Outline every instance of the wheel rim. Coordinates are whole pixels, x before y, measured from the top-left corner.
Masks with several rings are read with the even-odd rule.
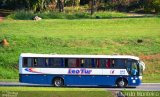
[[[54,83],[56,87],[57,86],[58,87],[62,85],[62,80],[60,79],[56,79]]]
[[[122,79],[119,83],[119,84],[120,87],[124,87],[125,85],[125,83]]]

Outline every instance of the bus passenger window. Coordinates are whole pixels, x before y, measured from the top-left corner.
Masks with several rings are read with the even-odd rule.
[[[49,66],[57,68],[59,67],[63,67],[62,64],[63,66],[62,62],[63,62],[61,58],[49,58]]]
[[[106,68],[110,68],[111,62],[111,60],[109,59],[107,60],[106,61]]]
[[[125,59],[115,59],[114,62],[115,68],[125,69],[126,68],[126,64]]]
[[[111,64],[111,68],[115,68],[115,61],[116,60],[112,59]]]
[[[65,67],[67,68],[68,66],[68,59],[66,57],[64,60]]]
[[[63,67],[61,66],[62,64],[61,60],[62,62],[62,60],[57,58],[58,59],[54,59],[54,67]]]
[[[46,66],[46,62],[45,58],[37,58],[37,66],[40,67],[45,67]]]
[[[76,66],[79,67],[80,67],[80,59],[78,59],[80,58],[76,59]]]
[[[110,59],[100,59],[100,62],[101,68],[110,68],[110,63],[111,65]]]
[[[96,67],[96,59],[91,59],[92,63],[91,62],[92,68]]]
[[[33,61],[33,67],[37,67],[38,66],[37,62],[38,64],[37,59],[38,58],[34,58]]]
[[[99,68],[100,66],[100,59],[97,59],[96,67]]]
[[[28,67],[33,67],[33,58],[28,58]]]
[[[23,58],[23,67],[28,67],[28,58]]]
[[[87,68],[91,68],[92,67],[91,63],[92,65],[91,59],[84,59],[84,67]]]
[[[45,63],[45,67],[49,67],[49,60],[50,59],[46,58]]]
[[[73,68],[77,67],[76,60],[77,59],[68,59],[68,67],[71,68],[69,67]]]
[[[100,66],[101,68],[105,68],[106,63],[106,59],[100,59]]]
[[[81,66],[83,69],[84,65],[84,59],[81,59]]]
[[[33,59],[31,58],[23,58],[23,67],[33,67]]]

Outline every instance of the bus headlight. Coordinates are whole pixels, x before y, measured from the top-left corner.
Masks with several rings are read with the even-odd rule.
[[[142,80],[142,76],[139,76],[139,79]]]

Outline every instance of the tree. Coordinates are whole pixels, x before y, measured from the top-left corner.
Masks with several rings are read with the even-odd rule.
[[[159,13],[160,11],[160,0],[154,0],[152,3],[156,13]]]
[[[63,12],[64,10],[64,0],[57,0],[57,6],[59,10],[59,12]]]
[[[80,2],[80,0],[65,0],[65,5],[68,6],[79,6]]]
[[[97,0],[90,0],[89,4],[90,6],[91,15],[93,15],[96,9],[96,4]]]

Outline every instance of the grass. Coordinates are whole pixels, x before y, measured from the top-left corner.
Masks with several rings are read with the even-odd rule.
[[[105,97],[112,97],[113,95],[112,96],[111,92],[104,90],[100,89],[86,88],[61,88],[45,87],[0,87],[0,92],[1,90],[0,94],[4,95],[6,94],[10,95],[12,94],[17,95],[17,94],[19,95],[15,97],[21,97],[23,94],[23,97],[27,97],[29,96],[34,97],[38,97],[36,96],[41,97],[98,97],[96,96]]]
[[[105,90],[93,88],[63,88],[49,87],[12,87],[2,86],[1,88],[0,86],[0,91],[6,90],[7,91],[103,91]]]
[[[123,90],[122,92],[125,96],[130,97],[159,97],[160,95],[160,91],[144,91],[130,90]]]
[[[134,55],[140,57],[146,64],[146,69],[144,73],[144,78],[143,82],[160,82],[160,58],[160,28],[159,29],[160,22],[160,18],[156,17],[153,18],[134,18],[112,19],[73,19],[75,20],[57,19],[52,20],[50,19],[45,19],[41,21],[34,21],[30,20],[26,21],[22,20],[5,20],[0,23],[0,40],[7,39],[10,45],[8,47],[0,46],[0,79],[18,79],[18,58],[21,53],[46,53],[69,54],[121,54]],[[142,40],[142,43],[138,43],[137,40]]]
[[[19,79],[0,79],[0,82],[19,82]]]

